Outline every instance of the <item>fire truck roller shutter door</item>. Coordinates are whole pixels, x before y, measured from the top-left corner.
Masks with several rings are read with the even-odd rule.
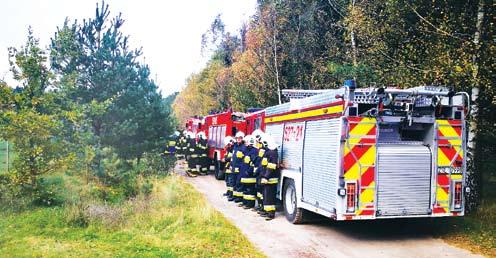
[[[430,213],[432,155],[430,149],[424,145],[402,144],[380,144],[377,149],[378,151],[378,176],[377,180],[378,196],[378,216],[394,216],[417,215],[425,215]]]
[[[338,178],[338,158],[340,151],[340,136],[341,118],[335,119],[312,121],[307,122],[306,128],[304,152],[303,179],[303,201],[310,204],[315,205],[318,203],[319,207],[328,211],[332,212],[336,205]]]

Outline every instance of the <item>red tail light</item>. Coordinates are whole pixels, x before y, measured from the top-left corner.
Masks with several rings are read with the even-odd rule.
[[[349,213],[353,213],[355,212],[356,202],[356,194],[357,190],[356,187],[356,183],[346,183],[346,193],[347,203],[347,207],[346,211]]]
[[[454,205],[453,208],[456,209],[461,209],[462,207],[462,182],[454,182],[453,205]]]

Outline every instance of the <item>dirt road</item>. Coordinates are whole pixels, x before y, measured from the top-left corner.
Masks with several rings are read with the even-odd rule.
[[[211,204],[238,227],[260,250],[270,257],[358,257],[362,258],[383,257],[482,257],[473,254],[468,251],[448,245],[441,240],[432,238],[432,232],[425,226],[426,220],[389,220],[349,222],[341,223],[319,218],[307,224],[301,225],[294,225],[289,223],[281,212],[277,213],[276,219],[268,222],[252,211],[239,208],[236,204],[229,202],[222,195],[225,190],[224,182],[216,180],[212,175],[193,178],[186,177],[189,182],[200,192],[204,195]],[[184,174],[183,169],[178,165],[175,170],[179,174]]]

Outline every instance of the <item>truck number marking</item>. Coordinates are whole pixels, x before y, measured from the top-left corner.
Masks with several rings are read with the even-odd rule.
[[[284,128],[284,140],[285,142],[296,141],[296,142],[300,140],[303,136],[303,125],[294,126],[290,125]]]

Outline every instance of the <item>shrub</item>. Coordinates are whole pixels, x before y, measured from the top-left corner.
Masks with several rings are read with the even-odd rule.
[[[37,206],[57,206],[62,204],[65,202],[65,198],[66,190],[63,178],[60,176],[53,176],[51,177],[47,177],[39,178],[35,188],[34,189],[32,197],[32,203]]]

